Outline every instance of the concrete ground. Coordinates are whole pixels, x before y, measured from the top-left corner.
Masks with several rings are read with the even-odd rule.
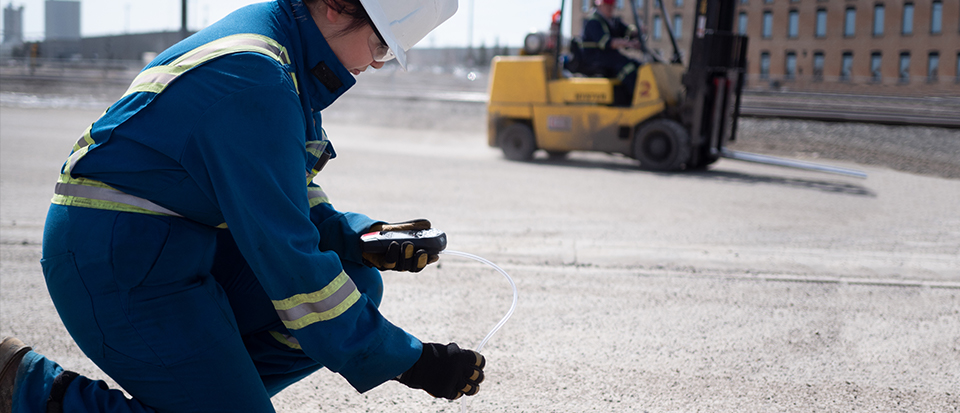
[[[345,100],[331,108],[325,124],[340,156],[317,178],[336,206],[392,222],[424,216],[449,234],[449,249],[477,254],[504,266],[519,286],[519,305],[513,317],[482,351],[488,359],[487,380],[468,406],[474,412],[960,412],[960,197],[960,180],[896,171],[884,165],[860,165],[820,158],[826,164],[863,169],[870,177],[865,180],[721,160],[708,171],[692,173],[654,173],[638,171],[630,160],[601,154],[576,153],[564,161],[509,162],[487,144],[482,122],[450,120],[470,108],[409,105],[409,115],[361,100]],[[0,108],[0,335],[16,335],[69,369],[112,383],[72,344],[46,292],[38,261],[44,216],[59,167],[79,135],[103,110],[4,107]],[[508,283],[492,269],[457,257],[444,256],[438,265],[419,274],[385,273],[384,315],[423,340],[474,347],[509,308],[511,293]],[[279,412],[455,412],[461,404],[437,400],[392,382],[360,395],[334,374],[323,370],[273,398]],[[401,128],[380,126],[399,116],[434,118],[428,129],[406,121]],[[743,131],[787,131],[791,130],[757,121]]]

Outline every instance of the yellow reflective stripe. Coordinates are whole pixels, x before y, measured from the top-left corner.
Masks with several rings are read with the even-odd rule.
[[[353,282],[345,272],[341,272],[339,276],[321,290],[307,294],[299,294],[283,300],[274,300],[273,304],[280,318],[288,329],[300,329],[317,322],[330,320],[342,314],[358,301],[361,295]]]
[[[173,61],[170,65],[195,65],[223,55],[240,51],[249,51],[261,53],[269,56],[283,64],[289,64],[290,60],[285,48],[281,44],[270,38],[262,35],[250,33],[242,33],[221,38],[189,51]]]
[[[606,49],[607,45],[608,41],[609,43],[610,37],[609,32],[607,32],[597,43],[597,47],[602,49]]]
[[[131,202],[122,202],[133,198],[147,202],[148,201],[125,194],[101,182],[84,178],[71,178],[67,175],[61,175],[51,202],[58,205],[81,207],[105,210],[139,213],[151,215],[157,215],[180,216],[153,203],[151,204],[157,208],[138,206]],[[89,192],[89,195],[98,192],[107,196],[78,196],[85,191]],[[104,199],[111,195],[114,199]]]
[[[55,194],[51,202],[58,205],[81,207],[105,210],[167,216],[182,217],[182,215],[156,204],[151,201],[124,193],[102,182],[86,178],[73,178],[67,174],[62,174],[58,179],[55,189]],[[215,227],[222,230],[227,228],[227,223],[221,223]]]
[[[308,187],[307,191],[308,193],[309,206],[312,208],[323,203],[330,204],[330,201],[327,195],[320,187]]]
[[[269,332],[273,338],[282,344],[294,349],[303,350],[299,343],[294,337],[287,335],[282,334],[278,332],[270,330]]]
[[[74,146],[73,151],[76,151],[84,147],[94,144],[96,142],[92,138],[91,133],[93,124],[90,124],[84,132],[82,136]]]
[[[622,82],[629,75],[634,72],[637,68],[637,67],[634,63],[630,63],[626,65],[625,65],[618,74],[618,75],[617,79]]]
[[[134,80],[124,95],[140,92],[160,93],[172,82],[183,73],[197,66],[222,56],[240,52],[253,52],[266,55],[283,64],[289,64],[290,60],[285,48],[273,39],[260,35],[247,33],[228,36],[208,43],[186,53],[167,65],[151,67],[140,73]]]
[[[293,72],[288,73],[291,75],[292,81],[293,81],[295,90],[297,90],[297,91],[299,95],[299,87],[297,78],[295,73]]]
[[[77,162],[87,153],[91,146],[85,146],[75,151],[69,156],[63,173],[69,175]]]
[[[590,49],[599,48],[599,47],[598,43],[594,42],[582,42],[581,44],[581,48],[586,49]]]
[[[314,141],[306,141],[306,149],[308,153],[319,158],[324,154],[325,149],[329,142],[320,140],[316,140]]]

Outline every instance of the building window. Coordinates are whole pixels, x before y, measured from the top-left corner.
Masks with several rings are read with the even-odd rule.
[[[678,14],[674,16],[673,25],[673,33],[675,38],[679,40],[682,36],[683,24],[682,15]]]
[[[789,14],[788,25],[788,38],[795,38],[798,36],[799,16],[799,12],[796,10],[790,10]]]
[[[662,37],[662,23],[660,15],[655,15],[653,19],[653,38],[656,40],[660,40]]]
[[[683,0],[675,0],[675,7],[677,8],[682,8],[684,3]]]
[[[856,10],[854,7],[850,7],[845,10],[844,32],[844,36],[851,37],[855,35],[856,17]]]
[[[770,54],[767,52],[762,52],[760,58],[760,75],[761,79],[769,79],[770,69]]]
[[[898,80],[902,83],[908,83],[910,79],[910,52],[901,52],[899,60]]]
[[[619,9],[623,9],[624,4],[624,0],[617,0],[616,3],[616,8]]]
[[[938,81],[939,57],[939,52],[930,52],[928,55],[927,82],[934,83]]]
[[[762,28],[762,38],[770,38],[772,35],[773,16],[771,11],[764,11],[763,17]]]
[[[823,52],[815,52],[813,58],[813,77],[815,81],[823,81],[824,61],[824,56]]]
[[[960,83],[960,52],[958,52],[956,61],[955,70],[955,82]]]
[[[942,30],[942,1],[935,1],[932,3],[931,16],[931,34],[940,34]]]
[[[743,35],[747,35],[747,25],[748,21],[746,12],[740,12],[738,16],[738,34]]]
[[[884,27],[885,7],[883,4],[878,4],[874,7],[873,36],[882,36],[884,31]]]
[[[853,56],[853,52],[844,52],[842,56],[840,79],[842,81],[850,81],[852,77]]]
[[[590,0],[583,0],[582,3],[582,12],[586,13],[590,11],[591,6],[593,2]]]
[[[822,38],[826,36],[827,28],[827,13],[826,9],[817,9],[816,16],[815,37]]]
[[[642,8],[644,4],[644,0],[636,0],[635,3],[637,8],[640,9]]]
[[[901,31],[903,35],[912,35],[913,31],[914,13],[914,5],[911,3],[906,3],[904,6],[902,18],[902,27]]]
[[[879,52],[873,52],[871,55],[871,81],[876,82],[882,82],[882,73],[881,68],[882,54]]]
[[[797,60],[795,52],[789,52],[786,54],[785,65],[785,79],[795,79],[797,70]]]

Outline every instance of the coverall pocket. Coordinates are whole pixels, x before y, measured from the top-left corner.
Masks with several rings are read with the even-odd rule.
[[[94,308],[90,293],[80,276],[73,252],[65,253],[41,259],[41,264],[48,290],[59,314],[66,328],[81,349],[88,357],[95,358],[102,357],[104,352],[103,347],[104,341],[103,334],[94,314]]]
[[[231,313],[226,295],[211,276],[202,276],[165,285],[136,287],[127,294],[128,307],[126,313],[127,319],[150,350],[148,354],[127,354],[133,357],[149,362],[157,362],[166,366],[180,364],[221,346],[232,346],[231,339],[240,342],[240,336]]]
[[[143,214],[119,213],[114,222],[113,235],[111,247],[111,262],[117,287],[121,290],[128,290],[141,284],[154,266],[160,256],[169,236],[171,223],[169,218]]]

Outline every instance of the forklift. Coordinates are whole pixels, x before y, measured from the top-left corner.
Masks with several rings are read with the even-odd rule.
[[[614,105],[615,79],[575,74],[565,70],[566,57],[562,52],[562,11],[566,0],[561,0],[560,12],[555,14],[550,34],[528,36],[521,56],[499,56],[493,59],[490,74],[488,110],[488,145],[501,149],[507,160],[530,161],[537,150],[544,150],[552,160],[562,158],[572,151],[593,151],[624,155],[636,159],[641,169],[655,171],[702,170],[719,159],[724,158],[814,170],[864,178],[865,174],[859,171],[730,150],[725,147],[736,139],[742,90],[746,73],[747,37],[733,33],[737,0],[697,0],[693,37],[688,64],[685,68],[669,23],[666,28],[674,50],[670,62],[647,50],[641,35],[641,49],[647,58],[636,72],[636,85],[629,105]],[[640,27],[635,1],[630,1],[636,27]],[[577,39],[573,39],[570,49],[576,54]],[[661,0],[661,13],[668,15]]]

